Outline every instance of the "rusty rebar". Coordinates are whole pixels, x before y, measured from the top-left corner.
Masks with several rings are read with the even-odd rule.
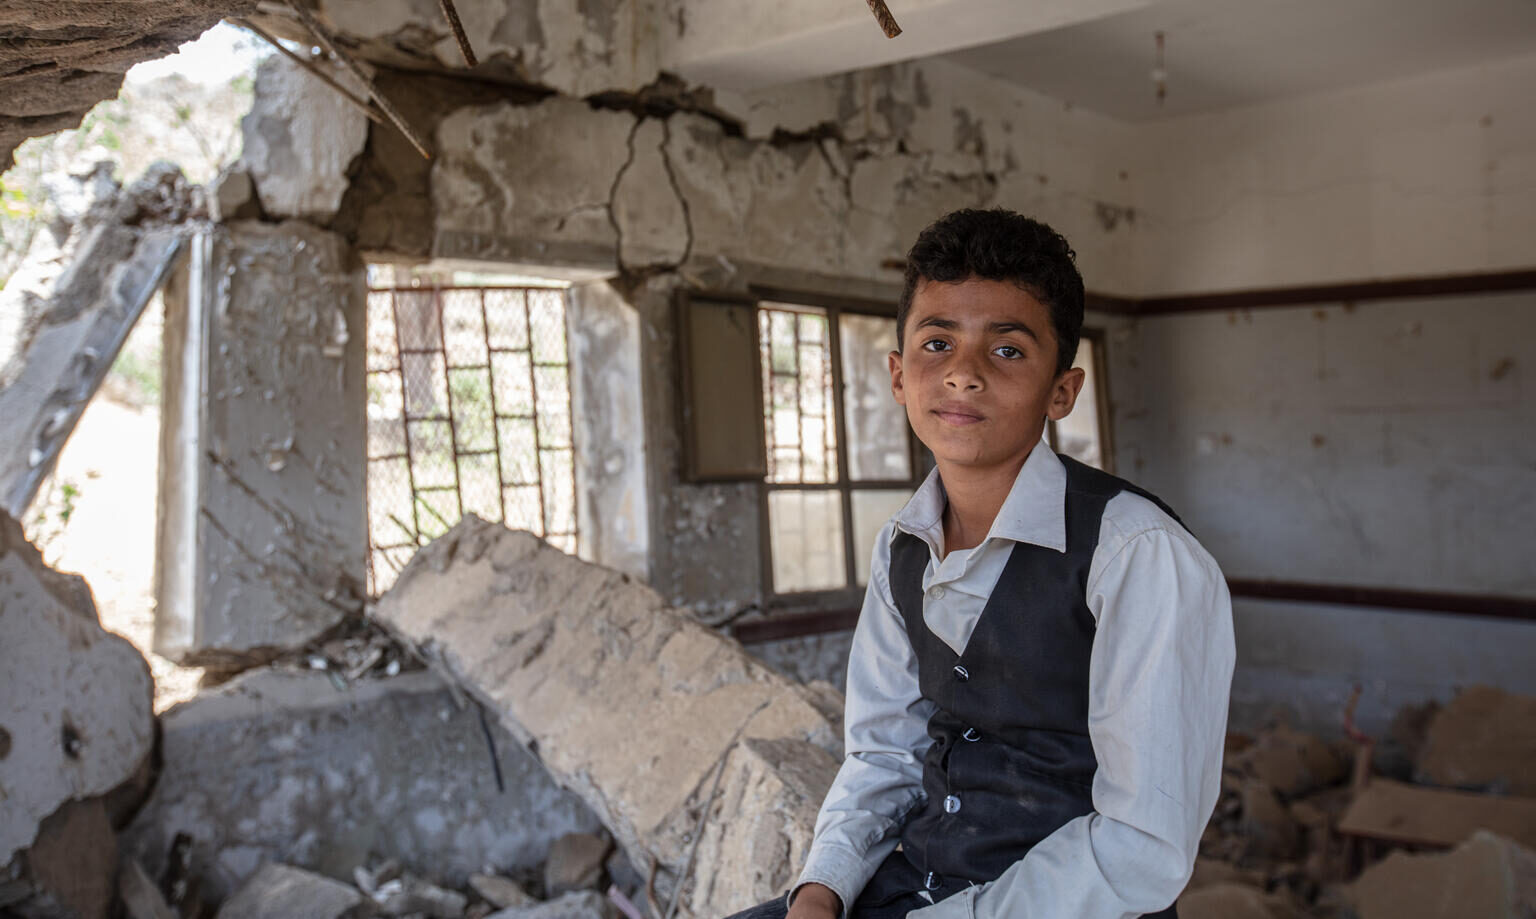
[[[867,0],[868,5],[887,38],[895,38],[901,34],[902,30],[891,13],[884,0]]]
[[[232,18],[231,22],[256,34],[279,51],[336,91],[348,102],[363,112],[368,118],[376,123],[383,123],[383,119],[375,109],[365,100],[358,97],[351,91],[315,65],[312,61],[297,54],[280,43],[278,39],[257,25],[243,18]]]
[[[367,88],[372,99],[376,101],[385,114],[425,159],[433,158],[423,139],[412,129],[403,116],[385,96],[378,91],[371,80],[351,57],[340,50],[325,32],[310,12],[297,0],[289,0],[289,5],[327,53],[338,60]]]
[[[459,16],[452,0],[440,0],[440,6],[458,44],[468,67],[477,67],[477,60],[464,30]]]

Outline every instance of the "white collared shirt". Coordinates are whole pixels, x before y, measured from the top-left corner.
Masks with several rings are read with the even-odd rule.
[[[1218,796],[1229,692],[1235,656],[1229,593],[1215,561],[1185,529],[1152,502],[1125,491],[1106,503],[1085,593],[1097,627],[1090,659],[1088,729],[1099,765],[1091,788],[1094,812],[1066,823],[995,879],[908,915],[914,919],[1124,919],[1164,909],[1180,894],[1192,870],[1198,842]],[[889,587],[890,544],[897,528],[926,542],[931,556],[923,577],[925,624],[960,655],[1017,541],[1065,551],[1065,466],[1043,442],[1027,458],[987,537],[973,549],[944,553],[942,520],[946,497],[936,469],[876,539],[867,593],[854,635],[848,670],[844,762],[823,803],[805,868],[796,884],[822,883],[851,905],[898,840],[901,828],[922,801],[921,781],[933,704],[918,692],[918,664]]]

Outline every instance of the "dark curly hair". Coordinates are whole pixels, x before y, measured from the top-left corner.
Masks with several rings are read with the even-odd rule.
[[[1064,237],[1046,224],[999,207],[991,210],[963,209],[946,214],[923,230],[907,254],[904,283],[897,314],[898,350],[903,347],[904,329],[915,291],[921,281],[960,282],[972,277],[1014,283],[1046,305],[1058,343],[1057,375],[1071,367],[1074,362],[1084,316],[1084,285],[1075,263],[1075,253]]]

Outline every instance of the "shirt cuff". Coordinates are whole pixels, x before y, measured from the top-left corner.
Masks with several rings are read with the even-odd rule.
[[[792,905],[795,896],[803,886],[809,883],[819,883],[831,889],[840,899],[842,907],[841,915],[846,916],[858,894],[867,883],[874,870],[866,864],[865,858],[849,849],[833,846],[823,846],[812,849],[804,869],[786,899],[786,905]]]

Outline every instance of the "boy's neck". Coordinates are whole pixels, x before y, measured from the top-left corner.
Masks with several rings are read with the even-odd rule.
[[[947,499],[943,516],[944,554],[974,548],[985,539],[1028,457],[1028,453],[1015,461],[999,466],[982,468],[939,463],[939,473]]]

